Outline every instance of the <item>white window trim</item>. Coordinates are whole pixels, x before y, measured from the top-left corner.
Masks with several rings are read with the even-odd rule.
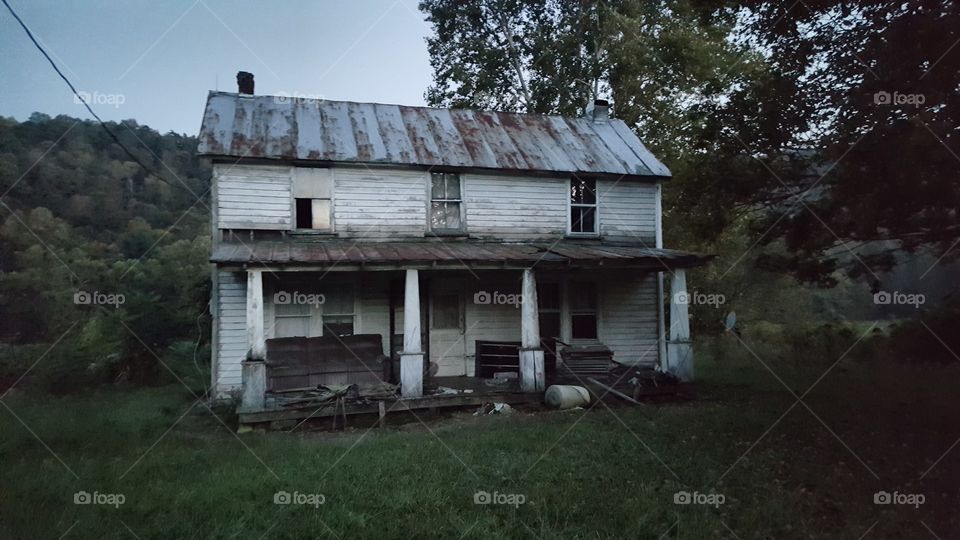
[[[308,334],[320,333],[306,337],[315,337],[326,336],[324,324],[324,317],[352,317],[354,335],[363,333],[361,326],[362,322],[362,316],[361,286],[358,276],[352,276],[337,285],[341,287],[349,287],[352,292],[353,303],[351,303],[352,313],[324,313],[325,304],[315,307],[311,307],[308,313],[280,314],[277,304],[273,303],[273,295],[276,291],[273,286],[277,284],[271,280],[270,289],[265,291],[265,296],[269,295],[271,299],[265,309],[270,315],[269,319],[273,321],[269,326],[267,338],[276,337],[276,328],[280,319],[307,319]],[[288,283],[290,289],[296,290],[300,284],[294,283]]]
[[[291,231],[297,233],[333,233],[336,231],[335,218],[335,191],[336,180],[334,167],[318,167],[329,171],[329,198],[309,198],[312,200],[328,200],[330,209],[329,222],[329,228],[320,229],[310,228],[297,228],[296,200],[303,197],[296,197],[296,169],[315,168],[313,167],[298,167],[292,166],[290,169],[290,213],[291,217],[290,226]]]
[[[426,174],[426,212],[427,230],[434,233],[457,234],[466,234],[467,229],[465,203],[465,184],[463,175],[455,172],[441,171],[428,171]],[[434,228],[432,224],[432,204],[434,201],[441,202],[459,202],[460,214],[460,228]],[[432,173],[443,174],[455,174],[458,180],[460,189],[460,199],[433,199],[432,188]]]
[[[572,237],[595,238],[600,236],[600,197],[599,182],[593,178],[584,178],[584,180],[591,180],[594,182],[596,201],[593,205],[587,204],[572,203],[570,196],[572,188],[572,184],[575,178],[570,176],[567,181],[566,198],[567,202],[566,206],[567,210],[566,225],[566,235]],[[595,232],[574,232],[571,227],[572,223],[572,206],[583,207],[594,207]]]

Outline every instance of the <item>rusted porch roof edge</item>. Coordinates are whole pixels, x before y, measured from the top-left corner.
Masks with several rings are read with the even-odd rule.
[[[471,242],[353,242],[331,241],[296,245],[296,250],[275,248],[291,244],[287,242],[261,242],[245,245],[221,244],[212,251],[210,262],[220,265],[246,265],[331,267],[393,268],[420,266],[439,268],[525,268],[533,266],[580,268],[640,269],[658,271],[701,266],[709,262],[715,256],[677,250],[651,248],[641,244],[564,242],[549,244],[539,242],[525,243]]]

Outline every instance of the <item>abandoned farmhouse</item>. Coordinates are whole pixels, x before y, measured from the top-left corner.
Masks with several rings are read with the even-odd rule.
[[[689,380],[693,373],[686,305],[665,300],[686,293],[685,269],[705,263],[706,257],[663,248],[660,191],[671,174],[623,121],[610,117],[608,103],[597,100],[578,118],[253,95],[252,75],[236,93],[210,92],[200,131],[199,153],[212,161],[213,385],[218,396],[242,395],[241,410],[252,414],[278,408],[270,396],[329,384],[399,384],[397,399],[412,407],[438,387],[471,388],[487,378],[502,381],[514,395],[541,396],[545,387],[563,376],[601,375],[612,366],[646,366]]]

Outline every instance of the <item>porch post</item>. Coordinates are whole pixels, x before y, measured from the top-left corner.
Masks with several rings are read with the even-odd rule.
[[[519,353],[519,365],[521,390],[525,392],[542,392],[545,388],[544,352],[541,348],[538,313],[538,302],[535,276],[532,269],[523,270],[522,287],[521,320],[521,347]]]
[[[693,356],[691,343],[688,310],[688,296],[684,269],[676,269],[671,282],[670,329],[670,340],[667,345],[668,371],[683,381],[688,382],[693,380],[694,374]]]
[[[266,351],[264,327],[264,310],[263,289],[262,270],[252,270],[247,270],[246,311],[246,319],[248,335],[249,348],[248,360],[264,360],[266,356]]]
[[[264,310],[262,270],[249,269],[247,273],[246,302],[246,321],[248,336],[249,349],[247,357],[242,364],[242,379],[241,408],[249,410],[256,410],[264,408],[266,388],[266,350],[264,328]]]
[[[421,339],[421,326],[419,282],[418,269],[407,269],[405,280],[404,311],[404,335],[403,350],[401,354],[401,371],[400,375],[401,387],[401,396],[406,397],[419,397],[423,395],[423,373],[424,369]]]

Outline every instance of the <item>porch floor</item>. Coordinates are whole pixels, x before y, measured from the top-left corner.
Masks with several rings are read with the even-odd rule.
[[[512,380],[493,384],[489,379],[462,376],[458,377],[435,377],[425,380],[423,397],[405,398],[394,396],[363,397],[359,399],[347,400],[340,406],[334,401],[320,404],[314,403],[283,406],[274,400],[268,400],[267,405],[263,410],[238,410],[240,425],[248,425],[282,421],[321,418],[344,415],[377,414],[384,415],[390,412],[459,407],[479,406],[491,402],[518,404],[537,404],[542,402],[542,393],[525,393],[520,391],[519,382]]]

